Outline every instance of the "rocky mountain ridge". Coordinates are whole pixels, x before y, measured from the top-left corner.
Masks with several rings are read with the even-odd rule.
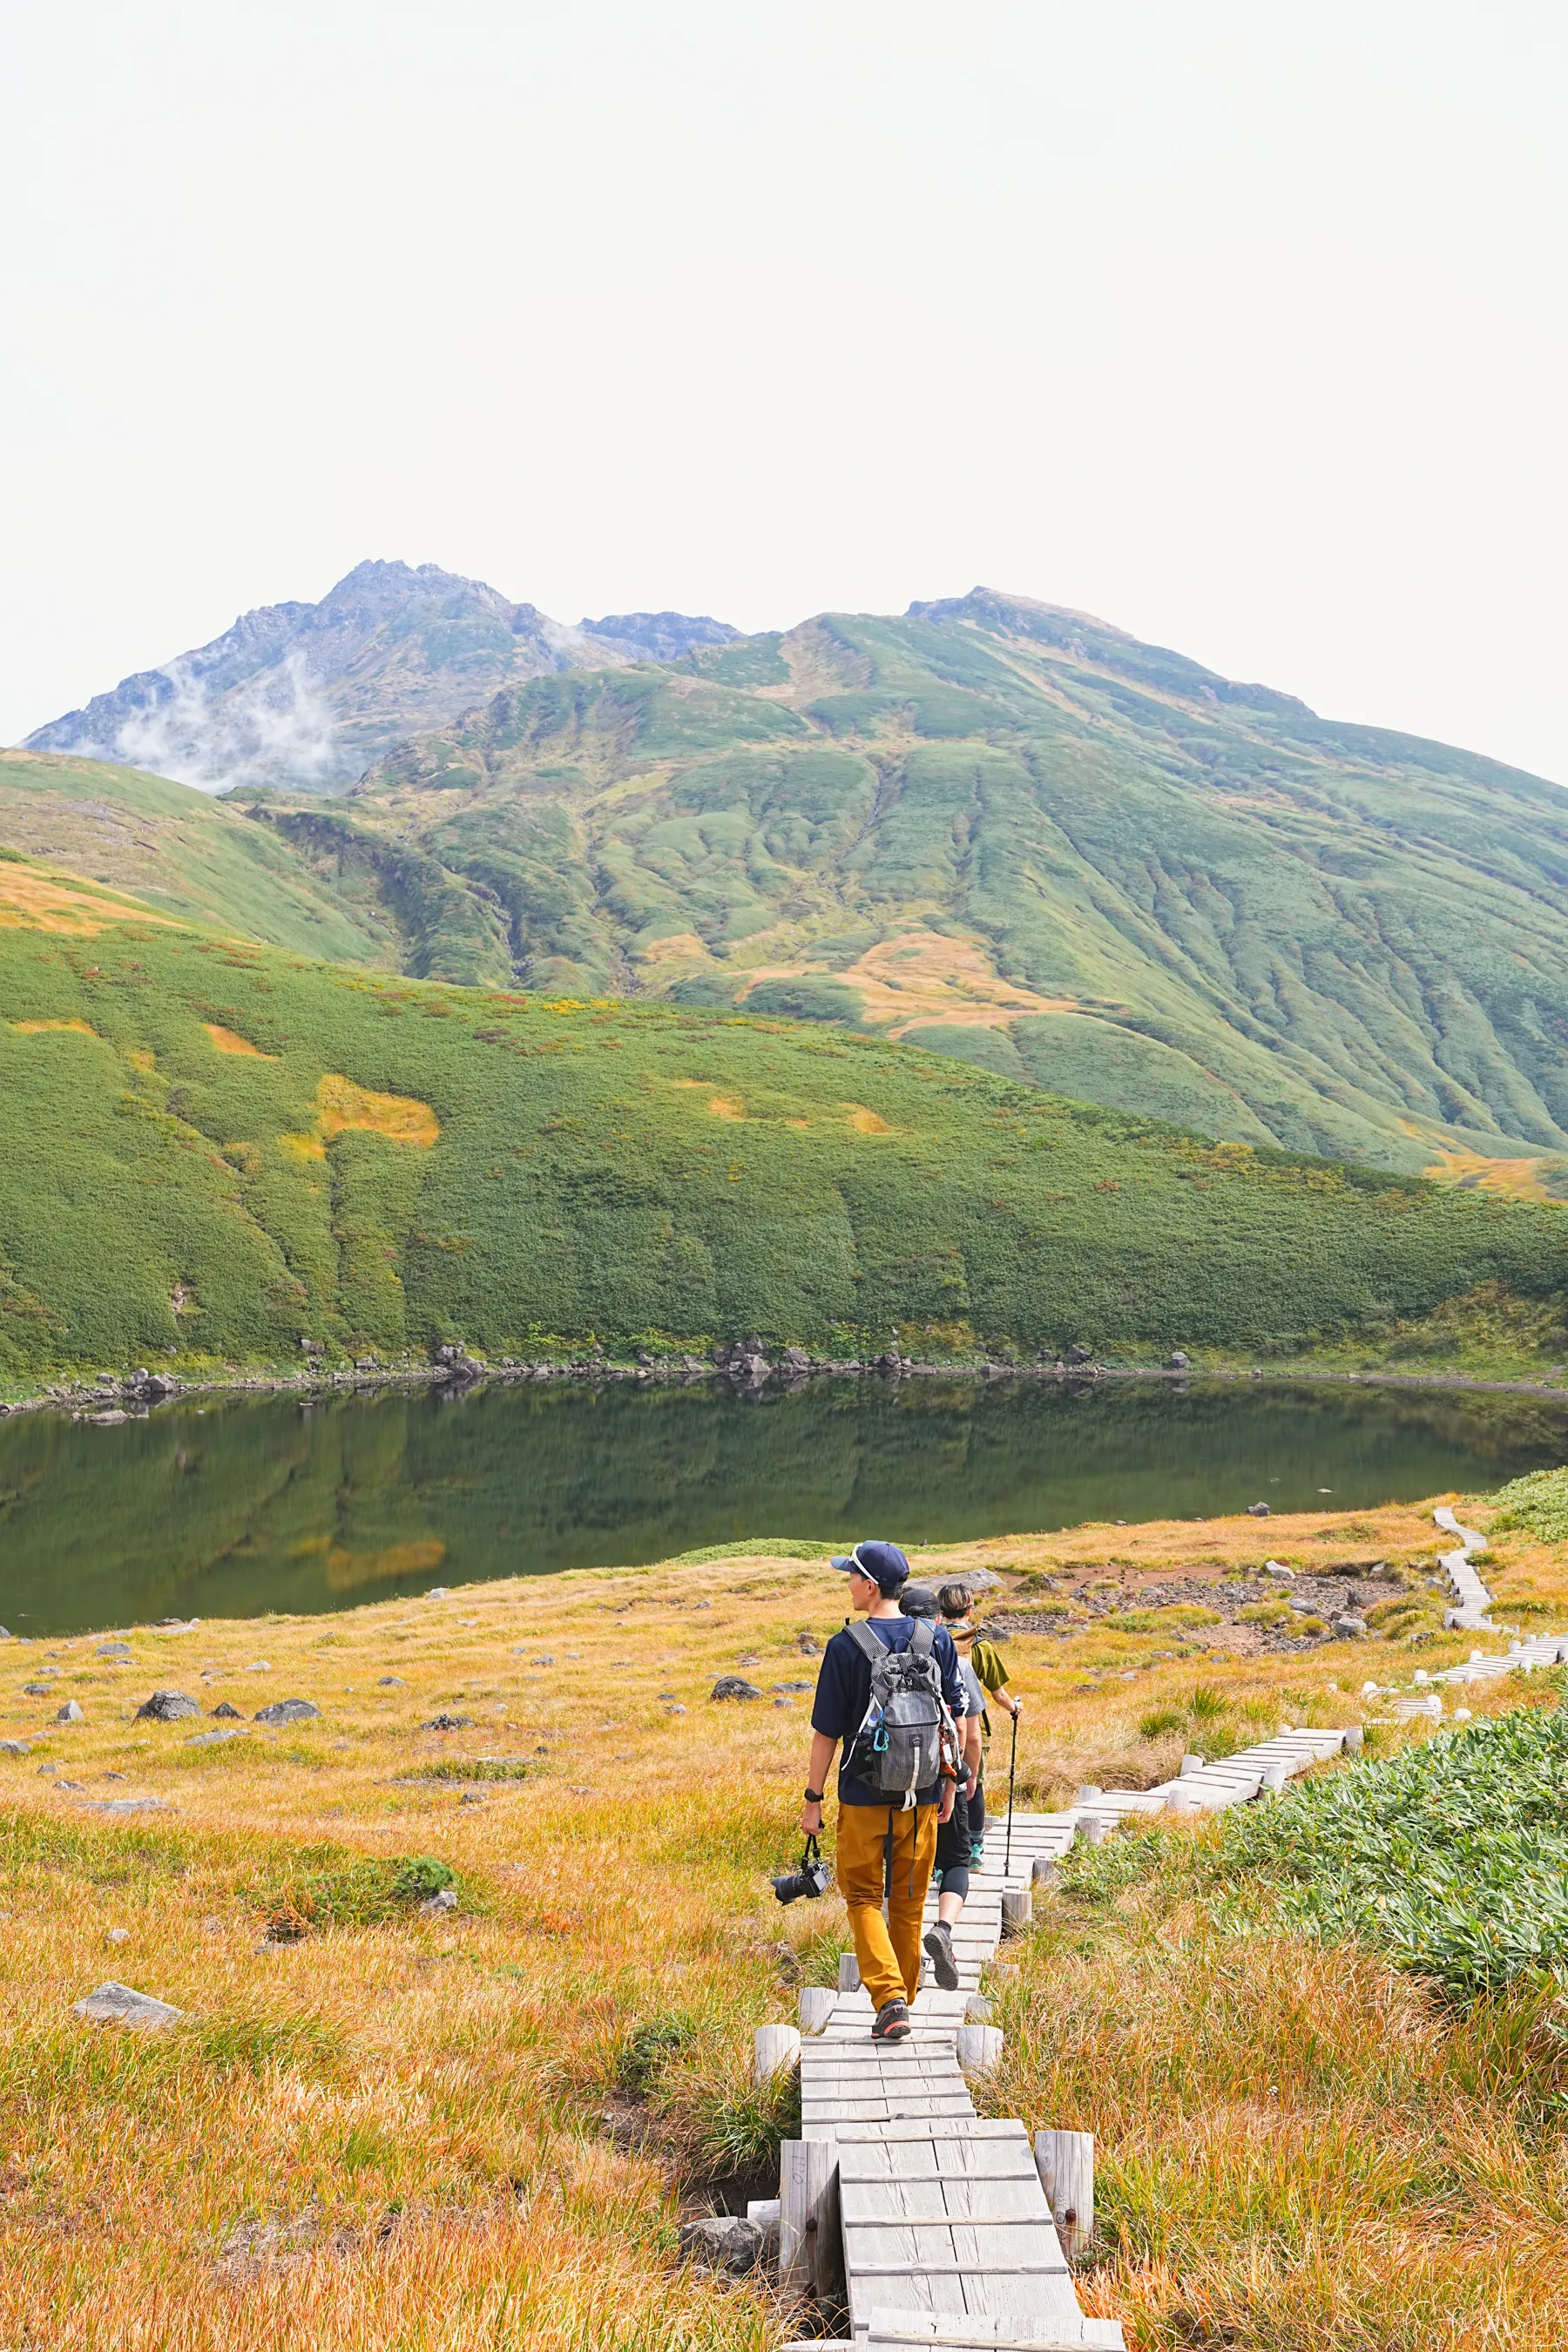
[[[125,677],[116,688],[32,732],[24,748],[127,764],[209,791],[264,787],[315,793],[341,792],[405,736],[448,724],[506,685],[568,669],[675,658],[695,646],[721,646],[740,634],[723,623],[670,613],[618,614],[569,627],[487,585],[431,565],[368,560],[345,576],[318,604],[286,602],[244,613],[218,637],[156,668]]]

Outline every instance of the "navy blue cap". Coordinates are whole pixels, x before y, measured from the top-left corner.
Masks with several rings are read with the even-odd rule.
[[[889,1596],[900,1591],[910,1575],[910,1564],[903,1551],[895,1544],[879,1540],[866,1540],[857,1544],[850,1556],[834,1556],[831,1563],[836,1570],[854,1570],[874,1580],[884,1594]]]

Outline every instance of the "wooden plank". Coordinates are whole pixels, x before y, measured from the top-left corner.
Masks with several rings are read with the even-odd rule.
[[[881,2278],[952,2278],[978,2284],[982,2277],[988,2280],[1055,2278],[1066,2282],[1069,2276],[1065,2262],[1058,2256],[1054,2260],[979,2263],[971,2257],[948,2257],[919,2252],[891,2263],[865,2263],[847,2248],[846,2258],[853,2302],[853,2291],[856,2282]],[[989,2310],[999,2306],[989,2301],[977,2307]]]
[[[886,2144],[893,2140],[927,2140],[948,2147],[950,2144],[943,2134],[910,2127],[903,2122],[896,2131],[883,2122],[867,2124],[862,2129],[848,2126],[839,2136],[842,2146],[855,2147],[863,2143]],[[1019,2118],[976,2118],[966,2128],[964,2137],[967,2140],[1005,2139],[1016,2141],[1027,2149],[1031,2146],[1026,2127]]]

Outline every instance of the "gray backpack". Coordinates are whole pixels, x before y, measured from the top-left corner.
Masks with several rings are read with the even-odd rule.
[[[933,1654],[935,1629],[929,1620],[916,1620],[910,1642],[899,1651],[885,1645],[864,1621],[847,1629],[870,1665],[871,1696],[867,1713],[855,1740],[848,1765],[853,1774],[904,1809],[915,1804],[917,1791],[937,1783],[942,1763],[943,1726],[947,1718],[939,1665]]]

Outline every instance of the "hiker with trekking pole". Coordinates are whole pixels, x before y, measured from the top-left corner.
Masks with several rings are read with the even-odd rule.
[[[983,1861],[986,1808],[986,1774],[992,1730],[987,1705],[992,1700],[1012,1718],[1008,1792],[1006,1865],[1010,1865],[1010,1839],[1018,1717],[1022,1702],[1008,1692],[1006,1665],[994,1643],[984,1639],[973,1622],[972,1587],[959,1580],[942,1585],[937,1595],[944,1626],[951,1636],[972,1696],[978,1696],[981,1709],[982,1759],[980,1773],[969,1801],[970,1866],[976,1867]]]
[[[847,1576],[849,1602],[858,1620],[832,1637],[824,1652],[812,1711],[813,1734],[801,1825],[809,1844],[821,1835],[826,1780],[835,1750],[839,1748],[837,1875],[847,1909],[861,1979],[874,2008],[873,2041],[892,2042],[907,2038],[921,1976],[922,1914],[935,1858],[939,1820],[951,1818],[963,1764],[956,1722],[967,1713],[968,1696],[952,1637],[932,1619],[903,1615],[899,1603],[910,1571],[904,1552],[891,1542],[865,1540],[831,1564]]]

